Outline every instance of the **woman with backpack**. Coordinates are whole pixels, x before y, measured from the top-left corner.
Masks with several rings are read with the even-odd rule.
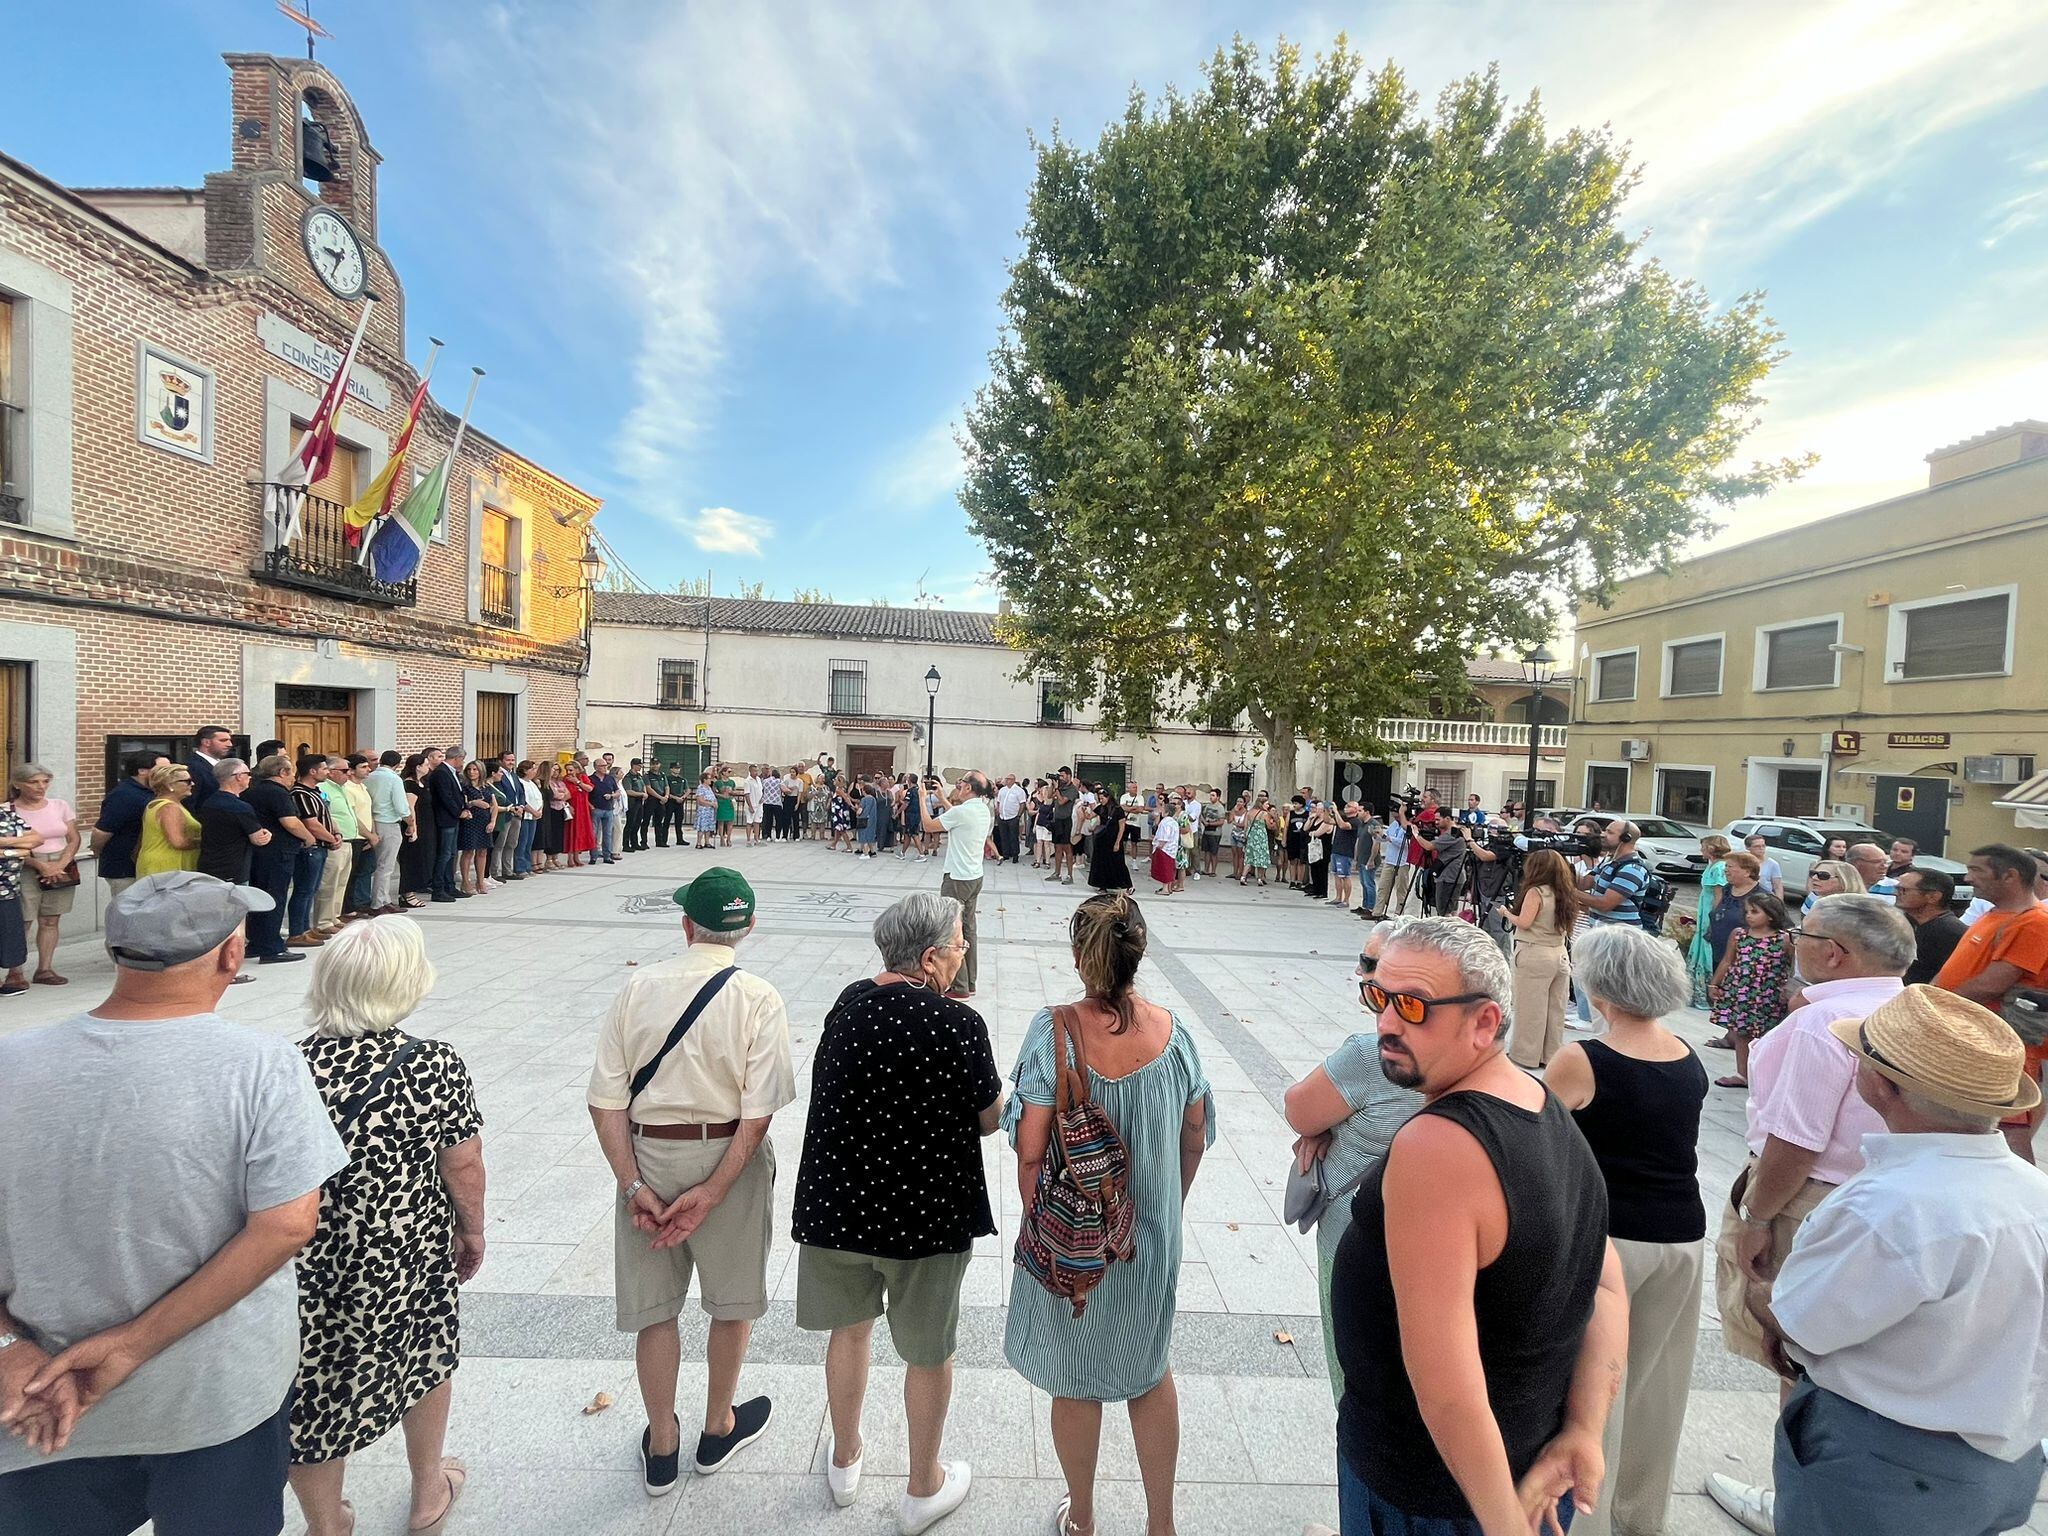
[[[1051,1432],[1068,1486],[1054,1518],[1058,1536],[1091,1536],[1095,1529],[1094,1479],[1104,1402],[1127,1402],[1151,1529],[1170,1529],[1179,1433],[1178,1403],[1168,1358],[1182,1250],[1182,1202],[1216,1130],[1211,1093],[1193,1039],[1172,1012],[1135,994],[1132,984],[1146,948],[1146,923],[1131,893],[1110,890],[1081,902],[1070,923],[1071,949],[1087,995],[1075,1004],[1040,1011],[1027,1030],[1003,1120],[1017,1154],[1023,1203],[1005,1340],[1006,1359],[1027,1380],[1052,1396]]]

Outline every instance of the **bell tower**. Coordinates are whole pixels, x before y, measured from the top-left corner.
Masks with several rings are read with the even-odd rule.
[[[220,273],[261,272],[285,282],[323,306],[335,303],[316,281],[299,248],[298,226],[314,204],[330,207],[350,224],[365,246],[371,268],[369,285],[382,301],[370,332],[372,339],[397,350],[402,344],[402,295],[378,244],[377,173],[381,163],[355,106],[336,78],[319,62],[263,54],[225,54],[231,80],[230,169],[206,177],[207,265]]]

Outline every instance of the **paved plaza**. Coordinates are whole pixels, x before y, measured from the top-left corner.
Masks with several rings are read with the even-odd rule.
[[[710,852],[655,850],[614,867],[556,873],[459,906],[421,910],[439,984],[408,1027],[456,1045],[475,1079],[486,1122],[488,1259],[463,1296],[463,1346],[448,1444],[473,1470],[453,1528],[495,1536],[728,1531],[891,1532],[907,1466],[900,1374],[880,1329],[867,1410],[868,1468],[859,1505],[835,1511],[825,1488],[824,1338],[794,1328],[796,1270],[787,1228],[814,1049],[827,1005],[847,982],[877,969],[868,924],[902,892],[938,883],[938,862],[857,861],[810,843]],[[675,884],[719,860],[744,870],[760,894],[758,933],[741,948],[742,964],[778,985],[789,1004],[800,1097],[773,1125],[780,1235],[769,1259],[774,1306],[757,1327],[741,1393],[772,1393],[776,1418],[764,1439],[714,1478],[685,1477],[676,1496],[650,1501],[636,1475],[640,1416],[628,1337],[612,1325],[612,1180],[592,1137],[583,1097],[597,1023],[631,969],[681,952]],[[1285,1087],[1361,1025],[1352,969],[1364,925],[1295,893],[1203,879],[1172,899],[1143,899],[1153,935],[1140,990],[1180,1012],[1215,1088],[1220,1132],[1188,1199],[1174,1359],[1183,1416],[1178,1525],[1184,1533],[1295,1533],[1309,1520],[1336,1522],[1334,1416],[1319,1332],[1314,1243],[1280,1223],[1291,1137],[1278,1110]],[[1049,1436],[1049,1399],[1004,1367],[1001,1344],[1018,1201],[1013,1159],[1000,1136],[985,1147],[1002,1233],[979,1243],[968,1274],[948,1453],[972,1461],[976,1486],[966,1506],[937,1529],[948,1534],[1045,1532],[1062,1487]],[[1006,1074],[1034,1011],[1079,990],[1063,937],[1065,917],[1086,887],[1050,885],[1028,866],[990,865],[980,909],[980,996]],[[1721,1351],[1709,1277],[1707,1306],[1670,1529],[1672,1536],[1726,1536],[1737,1529],[1698,1492],[1709,1471],[1766,1481],[1777,1394],[1768,1374]],[[404,1529],[404,1456],[396,1432],[351,1463],[349,1489],[363,1534]],[[8,1030],[94,1005],[106,991],[110,965],[84,938],[59,957],[74,985],[8,999],[0,1016]],[[255,983],[230,989],[224,1011],[257,1027],[296,1034],[309,965],[254,968]],[[1126,1418],[1105,1415],[1100,1529],[1141,1531],[1143,1502]],[[1718,1088],[1709,1102],[1700,1176],[1713,1211],[1740,1163],[1741,1096]],[[687,1438],[702,1388],[702,1316],[687,1314],[682,1404]],[[1697,1015],[1680,1023],[1696,1042],[1706,1033]],[[2048,1532],[2048,1507],[2027,1529]]]

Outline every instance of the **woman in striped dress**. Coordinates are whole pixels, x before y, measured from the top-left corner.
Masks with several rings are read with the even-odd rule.
[[[1172,1012],[1137,995],[1132,985],[1146,946],[1146,927],[1138,904],[1127,891],[1107,891],[1082,901],[1069,924],[1074,960],[1088,994],[1071,1010],[1085,1062],[1089,1097],[1108,1115],[1126,1149],[1135,1222],[1133,1260],[1111,1265],[1077,1320],[1068,1301],[1050,1295],[1024,1268],[1013,1269],[1005,1342],[1006,1359],[1022,1376],[1053,1397],[1050,1432],[1068,1483],[1054,1520],[1058,1536],[1087,1536],[1095,1529],[1094,1476],[1104,1402],[1127,1402],[1152,1529],[1170,1529],[1180,1418],[1168,1359],[1182,1247],[1182,1210],[1186,1193],[1215,1131],[1213,1100],[1193,1039]],[[1002,1122],[1017,1152],[1019,1185],[1027,1210],[1036,1197],[1039,1173],[1054,1127],[1056,1037],[1050,1010],[1040,1010],[1027,1031]]]

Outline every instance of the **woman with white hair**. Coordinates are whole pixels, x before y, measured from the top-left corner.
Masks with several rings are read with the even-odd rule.
[[[1658,1021],[1690,1004],[1692,974],[1674,947],[1631,925],[1595,924],[1575,942],[1574,975],[1608,1025],[1604,1038],[1566,1043],[1551,1059],[1544,1082],[1573,1114],[1602,1172],[1608,1190],[1609,1234],[1620,1259],[1629,1300],[1629,1343],[1626,1377],[1607,1420],[1604,1453],[1609,1473],[1594,1513],[1573,1523],[1574,1535],[1663,1531],[1697,1341],[1707,1221],[1697,1177],[1697,1145],[1709,1074],[1688,1044]]]
[[[894,903],[873,924],[883,970],[844,989],[826,1020],[813,1065],[813,1086],[794,1203],[793,1234],[799,1246],[796,1321],[805,1330],[830,1331],[825,1371],[831,1421],[827,1486],[841,1508],[857,1498],[865,1447],[861,1424],[874,1321],[886,1313],[892,1345],[905,1364],[904,1398],[909,1445],[908,1484],[899,1509],[899,1530],[915,1536],[957,1508],[967,1495],[972,1471],[965,1461],[940,1462],[960,1310],[960,1292],[975,1239],[996,1233],[980,1144],[999,1124],[1003,1087],[984,1020],[966,1004],[947,996],[966,954],[959,900],[923,891]]]
[[[402,1423],[412,1477],[409,1531],[439,1534],[467,1476],[461,1460],[442,1454],[458,1352],[457,1285],[475,1275],[483,1260],[484,1174],[478,1109],[467,1069],[452,1047],[398,1030],[434,985],[421,928],[410,918],[387,916],[349,926],[328,941],[317,955],[306,1004],[315,1031],[300,1044],[351,1161],[322,1188],[317,1233],[298,1256],[301,1356],[292,1414],[290,1482],[306,1518],[308,1536],[351,1536],[355,1512],[342,1497],[346,1460]]]

